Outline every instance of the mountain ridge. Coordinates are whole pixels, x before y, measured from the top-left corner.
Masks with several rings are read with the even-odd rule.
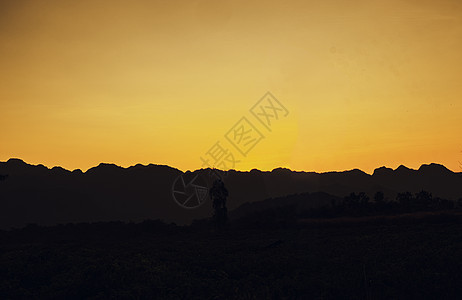
[[[439,170],[456,174],[461,174],[462,172],[454,172],[442,164],[434,163],[430,163],[428,164],[423,164],[417,169],[410,168],[404,165],[400,165],[395,169],[389,167],[383,166],[374,169],[374,171],[370,174],[360,169],[356,168],[343,170],[320,172],[313,171],[295,170],[283,167],[277,167],[271,170],[267,170],[253,169],[249,171],[244,171],[232,169],[226,171],[243,172],[243,173],[258,172],[262,173],[283,172],[300,173],[331,174],[348,172],[355,173],[363,173],[372,176],[378,171],[386,170],[397,171],[419,171],[428,169]],[[172,166],[161,164],[156,164],[150,163],[146,165],[139,163],[126,167],[120,166],[114,163],[101,162],[96,166],[91,167],[85,171],[83,171],[79,168],[72,170],[58,166],[48,167],[42,164],[38,164],[36,165],[28,163],[19,158],[11,158],[6,161],[0,161],[0,164],[11,163],[36,167],[45,168],[49,170],[56,169],[64,170],[70,172],[76,172],[80,171],[85,174],[91,170],[102,168],[108,168],[113,167],[126,170],[143,168],[156,166],[157,167],[166,167],[183,172],[194,172],[205,169],[202,169],[189,170],[183,171]]]
[[[180,224],[190,224],[193,220],[210,217],[212,213],[211,201],[207,196],[205,204],[195,209],[186,209],[177,204],[172,196],[176,180],[182,176],[209,178],[212,169],[202,169],[184,172],[178,169],[165,165],[150,164],[146,165],[138,164],[126,168],[110,163],[102,163],[84,172],[79,169],[70,171],[60,167],[49,168],[41,164],[31,165],[19,159],[11,159],[6,162],[0,162],[0,175],[9,175],[0,184],[0,228],[20,227],[32,223],[51,225],[60,223],[106,221],[142,221],[146,219],[159,219]],[[223,179],[229,192],[228,207],[230,212],[243,204],[295,194],[323,192],[333,196],[342,198],[353,192],[365,192],[372,199],[376,191],[383,191],[387,199],[394,199],[398,193],[408,191],[414,193],[424,190],[431,192],[435,196],[451,200],[456,200],[462,197],[462,176],[438,164],[427,164],[416,170],[401,166],[396,169],[381,167],[368,174],[358,169],[322,173],[290,170],[286,168],[276,168],[271,171],[262,171],[255,169],[248,171],[229,170]],[[211,180],[203,186],[209,188]]]

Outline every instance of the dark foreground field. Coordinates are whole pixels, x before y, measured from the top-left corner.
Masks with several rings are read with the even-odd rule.
[[[456,299],[462,296],[462,218],[456,215],[431,215],[417,218],[408,217],[383,220],[367,219],[363,222],[340,221],[288,223],[261,230],[262,225],[237,225],[222,232],[215,232],[204,225],[182,228],[153,221],[139,224],[108,223],[68,225],[45,228],[30,226],[26,229],[0,233],[0,299],[151,299],[155,298],[184,299],[434,299]]]

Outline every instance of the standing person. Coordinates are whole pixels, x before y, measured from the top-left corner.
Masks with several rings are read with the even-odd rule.
[[[216,228],[222,228],[226,224],[227,218],[227,213],[226,200],[228,195],[228,191],[225,187],[223,182],[220,178],[214,181],[213,185],[210,190],[210,197],[213,201],[214,216],[213,217]]]

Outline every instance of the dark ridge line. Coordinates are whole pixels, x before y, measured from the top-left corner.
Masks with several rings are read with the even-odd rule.
[[[232,169],[227,170],[226,172],[247,173],[286,173],[321,174],[355,173],[370,176],[376,175],[385,171],[398,172],[421,172],[427,170],[431,167],[438,168],[450,173],[457,174],[462,174],[462,172],[455,172],[449,169],[444,165],[436,163],[431,163],[429,164],[422,164],[418,169],[414,169],[401,165],[394,169],[384,166],[376,168],[371,174],[365,172],[357,168],[340,171],[328,171],[324,172],[306,171],[298,171],[283,167],[278,167],[271,170],[264,171],[257,169],[252,169],[249,171],[243,171]],[[90,173],[99,168],[106,167],[123,170],[131,170],[152,167],[164,167],[184,173],[211,170],[211,168],[204,168],[193,170],[194,171],[189,170],[183,171],[177,168],[167,165],[150,163],[146,165],[139,163],[127,167],[123,167],[113,163],[99,163],[97,166],[91,167],[84,172],[80,169],[69,170],[59,166],[54,166],[50,168],[42,164],[35,165],[24,162],[22,159],[16,158],[11,158],[6,161],[0,161],[0,164],[16,163],[32,167],[38,167],[45,168],[48,170],[59,170],[69,172],[76,172],[85,174]]]

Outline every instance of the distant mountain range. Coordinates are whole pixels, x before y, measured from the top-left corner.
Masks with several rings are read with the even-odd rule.
[[[125,169],[113,164],[101,164],[84,172],[79,170],[69,171],[60,167],[48,168],[42,165],[30,165],[18,159],[11,159],[6,162],[0,162],[0,175],[4,176],[0,182],[0,229],[7,229],[11,227],[21,227],[29,223],[35,223],[45,225],[74,222],[111,221],[116,220],[137,222],[146,219],[158,219],[179,224],[189,224],[192,220],[208,217],[212,215],[211,200],[196,209],[185,209],[174,202],[172,195],[173,184],[179,176],[193,176],[198,175],[208,179],[209,169],[203,169],[185,173],[172,167],[161,165],[136,165]],[[320,192],[316,197],[306,196],[307,208],[321,198],[325,199],[343,197],[353,192],[365,192],[372,198],[376,191],[383,191],[388,198],[394,199],[397,193],[407,191],[414,193],[425,189],[436,196],[452,200],[462,199],[462,173],[453,172],[438,164],[422,165],[417,171],[400,165],[396,170],[384,167],[376,169],[372,175],[356,169],[350,171],[321,173],[292,171],[288,169],[278,168],[271,171],[253,170],[249,172],[228,171],[224,181],[229,193],[228,208],[231,212],[245,203],[298,194],[305,195]],[[305,196],[296,196],[297,201],[305,201]]]

